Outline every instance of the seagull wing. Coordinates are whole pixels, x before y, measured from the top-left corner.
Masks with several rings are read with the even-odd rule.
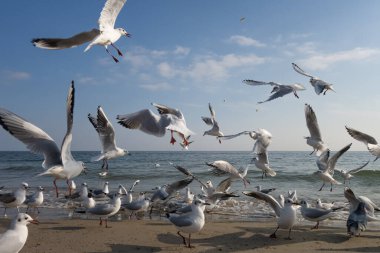
[[[282,86],[278,86],[279,88],[276,92],[271,95],[268,99],[264,101],[258,102],[259,104],[273,100],[284,96],[294,91],[292,87],[291,86],[283,85]]]
[[[123,115],[118,115],[117,118],[119,120],[118,123],[127,128],[132,129],[138,129],[148,134],[154,135],[159,137],[164,136],[165,132],[165,128],[169,125],[170,121],[165,122],[161,120],[161,116],[156,115],[152,111],[148,109],[144,109],[134,113]]]
[[[219,160],[217,161],[212,162],[214,163],[207,163],[205,164],[223,173],[227,173],[238,176],[240,178],[239,173],[235,167],[228,162],[227,161]]]
[[[247,191],[243,191],[243,194],[252,197],[262,200],[266,201],[272,208],[275,212],[278,217],[280,217],[280,214],[281,206],[276,199],[272,196],[271,195],[256,191],[249,192]]]
[[[105,152],[115,150],[116,148],[115,136],[114,129],[111,123],[106,116],[103,110],[100,106],[98,106],[97,115],[97,128],[102,145],[102,152]]]
[[[346,126],[346,129],[349,134],[350,135],[355,139],[362,142],[366,145],[371,144],[377,144],[377,142],[375,138],[367,134],[361,132],[357,130],[350,128]]]
[[[294,63],[292,63],[292,66],[295,71],[300,74],[311,78],[317,78],[307,73],[296,64]]]
[[[326,150],[318,157],[316,161],[318,169],[322,171],[324,171],[328,168],[327,164],[328,166],[328,161],[330,154],[330,150],[328,149]]]
[[[39,154],[43,154],[45,159],[42,165],[45,170],[53,166],[62,164],[60,155],[61,153],[56,143],[46,132],[15,114],[5,109],[0,108],[0,123],[4,129],[20,141],[24,143],[29,150],[33,153]]]
[[[32,42],[34,46],[45,49],[63,49],[75,47],[93,40],[96,37],[101,33],[98,29],[92,29],[91,31],[83,32],[80,33],[73,36],[69,38],[35,38],[30,42]]]
[[[161,114],[171,114],[176,116],[181,119],[183,118],[183,115],[180,110],[173,108],[167,107],[167,106],[155,103],[152,103],[152,105],[156,107],[160,115]]]
[[[166,192],[170,195],[177,191],[178,191],[184,188],[188,185],[193,181],[193,177],[189,177],[182,180],[177,181],[166,186]]]
[[[74,83],[72,80],[71,86],[70,86],[67,98],[66,108],[67,118],[67,131],[62,143],[61,150],[61,156],[63,164],[74,160],[71,153],[72,132],[73,120],[74,100],[75,94],[75,90]]]
[[[367,161],[367,162],[359,167],[348,171],[348,173],[353,174],[357,173],[358,172],[368,165],[369,163],[369,161]]]
[[[306,123],[310,133],[311,137],[317,139],[322,140],[321,134],[319,128],[318,122],[315,113],[310,105],[306,104],[305,105],[305,111]]]
[[[232,179],[229,177],[225,179],[220,182],[217,186],[215,190],[215,192],[219,192],[226,193],[231,186],[232,182]]]
[[[201,181],[198,177],[194,176],[189,170],[181,166],[174,166],[175,168],[184,174],[193,178],[200,183],[203,187],[207,188],[207,185]]]
[[[126,3],[126,0],[107,0],[107,1],[101,12],[100,17],[98,21],[100,30],[103,31],[107,29],[114,29],[114,25],[117,17],[124,4]]]
[[[5,194],[0,194],[0,201],[7,204],[8,203],[10,203],[16,200],[16,198],[14,194],[12,193],[3,193]]]
[[[213,119],[208,117],[202,117],[204,116],[201,117],[204,122],[208,125],[211,125],[211,127],[214,123]]]
[[[251,133],[253,131],[245,131],[235,134],[229,135],[219,136],[218,139],[227,140],[235,138],[241,135],[246,135]]]
[[[334,169],[337,161],[345,152],[349,150],[352,144],[352,142],[344,147],[332,156],[328,161],[328,169],[330,174],[333,175],[334,173]]]
[[[243,83],[248,84],[246,85],[257,86],[267,85],[276,86],[282,86],[282,84],[274,82],[269,82],[259,81],[248,79],[244,80],[243,79]]]
[[[216,114],[214,109],[212,107],[210,103],[208,104],[211,117],[214,122],[215,120]]]
[[[173,215],[169,216],[169,219],[175,226],[180,227],[185,227],[190,226],[194,223],[194,219],[193,218],[188,216],[185,213],[184,215],[174,216]]]

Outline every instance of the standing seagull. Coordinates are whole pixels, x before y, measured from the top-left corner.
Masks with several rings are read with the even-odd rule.
[[[101,106],[98,106],[97,111],[97,119],[89,114],[88,113],[88,118],[94,127],[98,134],[101,142],[102,148],[101,154],[91,159],[94,161],[104,160],[103,161],[102,169],[108,172],[108,160],[114,158],[120,157],[128,154],[128,151],[120,148],[116,146],[115,135],[114,129],[111,123],[106,116]]]
[[[310,82],[314,89],[317,95],[320,95],[322,92],[324,96],[328,90],[335,91],[332,86],[332,84],[330,84],[322,80],[317,77],[311,75],[307,73],[294,63],[292,63],[293,69],[298,73],[305,76],[310,77]]]
[[[212,126],[212,128],[211,129],[204,132],[203,136],[205,135],[216,136],[217,138],[224,135],[220,130],[218,122],[216,121],[215,114],[215,109],[214,111],[210,103],[209,104],[209,109],[211,116],[212,117],[205,117],[203,116],[201,117],[204,122],[208,125]],[[221,143],[221,141],[219,138],[219,143]]]
[[[85,43],[91,41],[91,43],[86,47],[85,52],[90,49],[94,45],[103,45],[105,48],[107,53],[112,57],[115,62],[119,62],[119,60],[108,51],[108,45],[110,45],[116,49],[119,56],[123,56],[122,52],[113,44],[123,35],[130,38],[130,35],[125,29],[121,28],[114,28],[115,22],[118,15],[123,6],[126,2],[126,0],[107,0],[102,10],[98,21],[99,25],[99,29],[92,29],[91,31],[83,32],[77,34],[72,37],[68,38],[36,38],[32,40],[33,45],[40,48],[49,49],[62,49],[74,47]]]
[[[317,224],[313,227],[310,229],[318,229],[319,227],[319,222],[329,218],[333,216],[335,211],[341,208],[336,208],[327,210],[316,208],[309,207],[309,205],[305,200],[301,200],[300,204],[301,206],[301,214],[304,219],[317,222]]]
[[[306,104],[305,105],[305,112],[306,122],[308,129],[310,133],[310,136],[304,138],[307,140],[307,144],[313,147],[313,151],[309,154],[313,154],[315,151],[317,156],[318,156],[327,149],[327,147],[322,140],[321,134],[319,128],[318,122],[315,113],[310,105]]]
[[[35,192],[35,194],[27,196],[25,202],[24,202],[27,206],[26,214],[28,211],[29,207],[34,207],[32,208],[37,209],[37,212],[40,213],[38,206],[42,205],[44,199],[43,194],[44,188],[40,186],[37,188],[37,192]]]
[[[347,228],[347,232],[350,236],[354,235],[355,236],[360,236],[360,232],[365,230],[367,225],[367,212],[365,208],[365,204],[363,202],[359,202],[358,206],[355,211],[351,212],[347,220],[346,224]]]
[[[367,134],[361,132],[357,130],[350,128],[346,126],[346,129],[349,134],[350,135],[355,139],[364,143],[367,147],[369,152],[376,157],[374,161],[376,161],[380,156],[380,146],[377,142],[375,138]]]
[[[305,90],[305,87],[301,84],[296,83],[291,85],[284,85],[279,83],[273,82],[267,82],[251,80],[243,80],[243,82],[249,85],[254,86],[270,85],[273,86],[271,93],[273,93],[267,100],[259,102],[257,103],[259,104],[273,100],[291,93],[293,93],[296,98],[299,98],[297,92],[298,91]]]
[[[198,199],[191,204],[191,211],[180,215],[177,214],[167,213],[167,217],[172,224],[175,225],[178,230],[177,234],[182,237],[184,245],[189,248],[192,248],[190,241],[191,239],[191,234],[198,232],[202,229],[205,223],[205,218],[202,206],[209,204],[205,203]],[[188,244],[186,243],[186,239],[180,232],[188,233],[189,235]]]
[[[29,187],[27,183],[23,182],[19,188],[15,191],[10,193],[6,193],[0,194],[0,202],[2,202],[5,208],[4,212],[4,216],[8,216],[6,214],[6,210],[7,208],[16,207],[19,213],[19,206],[21,206],[24,202],[26,199],[26,191]]]
[[[327,150],[323,152],[317,160],[318,171],[314,172],[314,175],[316,175],[320,177],[320,178],[323,182],[323,184],[319,190],[320,191],[322,190],[325,185],[325,183],[330,183],[331,185],[330,191],[332,191],[332,188],[333,184],[341,184],[340,182],[336,181],[333,177],[334,173],[334,169],[337,161],[346,151],[350,149],[352,142],[344,147],[335,154],[330,158],[330,150]]]
[[[27,214],[23,213],[19,213],[12,221],[8,230],[4,233],[0,235],[0,253],[17,253],[22,250],[26,242],[28,235],[28,230],[27,225],[31,223],[38,224],[38,221],[35,220]]]
[[[0,125],[13,136],[25,144],[32,153],[43,154],[45,159],[42,166],[46,171],[38,175],[50,175],[55,178],[53,182],[55,187],[57,198],[58,196],[58,189],[56,183],[56,179],[66,179],[67,184],[69,187],[69,193],[71,193],[71,189],[69,185],[69,180],[79,175],[85,168],[84,163],[80,161],[76,161],[72,156],[71,152],[72,132],[73,121],[74,99],[75,90],[73,81],[72,81],[67,98],[66,106],[67,126],[67,131],[62,143],[61,152],[55,142],[46,132],[15,114],[5,109],[0,108]]]
[[[272,196],[261,192],[255,191],[249,192],[244,190],[243,194],[248,195],[246,196],[254,197],[258,199],[263,200],[271,206],[275,213],[278,218],[277,223],[278,225],[276,230],[270,236],[270,238],[276,238],[276,233],[279,228],[285,229],[289,229],[289,231],[287,239],[291,240],[290,235],[291,231],[296,221],[296,208],[292,205],[298,205],[290,198],[286,198],[283,206]]]
[[[163,137],[168,129],[171,133],[171,138],[170,143],[174,145],[176,141],[173,136],[174,132],[178,133],[182,139],[185,146],[189,146],[188,137],[193,134],[194,134],[191,130],[187,128],[185,118],[180,110],[168,107],[167,106],[154,103],[151,104],[156,107],[159,113],[159,115],[154,114],[150,109],[144,109],[134,113],[122,115],[117,115],[118,123],[127,128],[132,129],[139,129],[145,133],[159,137]]]
[[[117,192],[108,203],[98,204],[94,206],[92,204],[89,206],[93,206],[88,209],[87,208],[87,212],[93,215],[98,216],[100,221],[98,225],[102,225],[103,221],[102,218],[105,220],[106,228],[108,227],[108,217],[110,217],[114,215],[119,211],[121,206],[121,201],[120,196]],[[91,199],[91,194],[89,194],[89,198]],[[92,202],[93,203],[93,201],[89,202],[91,203]]]

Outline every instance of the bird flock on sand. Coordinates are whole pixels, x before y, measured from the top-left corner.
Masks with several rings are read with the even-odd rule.
[[[276,176],[276,171],[270,167],[268,149],[272,141],[272,135],[267,129],[249,130],[227,135],[223,134],[216,118],[216,112],[209,102],[208,107],[210,115],[200,117],[211,128],[204,131],[204,135],[214,136],[220,142],[247,135],[254,140],[253,157],[250,163],[244,168],[237,169],[230,162],[222,160],[204,162],[217,175],[225,175],[224,179],[215,186],[211,181],[204,181],[192,173],[190,169],[177,165],[171,166],[186,176],[185,178],[156,187],[150,192],[141,192],[134,198],[134,187],[141,182],[137,179],[128,190],[121,184],[113,193],[107,181],[102,189],[90,189],[84,181],[78,191],[73,179],[82,173],[86,173],[86,167],[83,162],[75,160],[71,152],[71,144],[73,140],[75,93],[74,81],[71,82],[66,101],[66,116],[67,128],[60,147],[44,130],[18,115],[4,108],[0,108],[0,125],[11,135],[26,145],[30,152],[43,155],[44,159],[42,165],[44,171],[37,176],[50,175],[53,179],[56,197],[60,196],[56,183],[58,179],[66,180],[68,192],[65,196],[66,200],[79,203],[74,213],[82,213],[99,218],[99,224],[108,227],[108,218],[122,211],[130,213],[129,218],[134,218],[133,214],[144,212],[150,209],[149,216],[154,210],[164,214],[175,227],[185,246],[191,248],[191,234],[199,232],[205,225],[205,211],[211,210],[221,202],[233,198],[239,197],[238,192],[229,190],[234,182],[241,181],[247,189],[251,183],[247,178],[247,170],[252,163],[260,171],[263,179]],[[272,208],[277,220],[277,227],[270,237],[275,239],[278,228],[289,230],[287,239],[291,239],[291,231],[297,220],[298,209],[303,219],[317,223],[312,229],[318,229],[320,222],[333,216],[344,207],[318,201],[316,206],[312,206],[303,199],[299,200],[295,190],[276,198],[271,195],[275,188],[263,189],[258,185],[251,190],[242,191],[244,195],[264,201]],[[136,129],[153,136],[162,137],[170,131],[170,144],[174,145],[177,141],[183,149],[189,149],[194,133],[188,128],[183,113],[178,109],[156,103],[152,103],[158,114],[149,109],[145,109],[116,116],[117,122],[122,126],[129,129]],[[114,44],[122,36],[131,36],[124,28],[114,28],[115,21],[127,0],[107,0],[98,19],[99,27],[86,32],[82,32],[69,38],[36,38],[31,41],[35,47],[46,49],[67,49],[89,42],[85,52],[95,45],[102,45],[115,62],[120,61],[108,50],[108,46],[112,46],[120,57],[124,55]],[[5,192],[1,188],[0,200],[4,208],[4,217],[8,208],[17,208],[18,214],[14,217],[8,230],[0,236],[0,252],[19,252],[25,244],[28,234],[27,224],[38,222],[26,213],[19,212],[20,206],[27,206],[26,212],[41,213],[40,207],[44,200],[43,189],[40,185],[33,195],[28,195],[29,184],[22,182],[17,190]],[[310,104],[304,104],[306,124],[311,136],[305,137],[306,144],[312,147],[312,154],[316,155],[316,171],[314,175],[323,183],[319,191],[323,190],[325,184],[330,184],[330,191],[333,191],[333,185],[343,184],[333,177],[336,170],[344,179],[344,184],[349,183],[354,174],[366,167],[369,161],[357,168],[347,171],[335,169],[337,161],[351,147],[349,143],[333,155],[323,139],[315,112]],[[88,119],[98,135],[101,145],[100,155],[92,158],[93,162],[102,161],[100,176],[106,176],[109,171],[108,160],[128,155],[128,151],[117,147],[114,127],[100,105],[95,115],[88,113]],[[344,187],[344,195],[349,204],[349,214],[347,220],[347,234],[357,236],[365,230],[368,221],[378,220],[374,212],[380,210],[368,197],[356,195],[350,187]],[[253,86],[272,86],[270,97],[258,103],[268,102],[291,93],[299,99],[299,92],[307,89],[300,83],[286,85],[275,82],[268,82],[245,79],[243,83]],[[376,157],[375,162],[380,156],[380,146],[374,137],[346,125],[347,133],[356,140],[364,143],[371,154]],[[317,95],[324,94],[328,91],[335,91],[331,84],[307,73],[296,64],[292,63],[293,69],[298,73],[310,78],[310,83]],[[192,193],[188,185],[193,182],[198,182],[202,193],[197,195]],[[185,190],[185,194],[173,204],[180,190]],[[243,16],[239,22],[245,21]]]

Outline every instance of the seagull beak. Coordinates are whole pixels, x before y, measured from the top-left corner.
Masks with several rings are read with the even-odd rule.
[[[128,33],[125,35],[125,36],[129,38],[133,36],[132,35]]]
[[[36,225],[40,224],[39,223],[39,221],[38,220],[34,220],[34,219],[29,222]]]

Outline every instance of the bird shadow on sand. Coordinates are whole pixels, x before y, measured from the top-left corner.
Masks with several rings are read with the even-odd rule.
[[[108,244],[108,245],[111,249],[111,250],[107,252],[112,253],[117,253],[134,252],[145,253],[160,252],[162,249],[158,247],[153,247],[138,245],[118,244]],[[92,253],[101,253],[99,252],[89,252]],[[104,253],[104,251],[101,252]]]
[[[65,231],[80,230],[86,229],[86,227],[74,226],[66,226],[64,227],[59,226],[55,227],[43,228],[44,229],[50,230]]]

